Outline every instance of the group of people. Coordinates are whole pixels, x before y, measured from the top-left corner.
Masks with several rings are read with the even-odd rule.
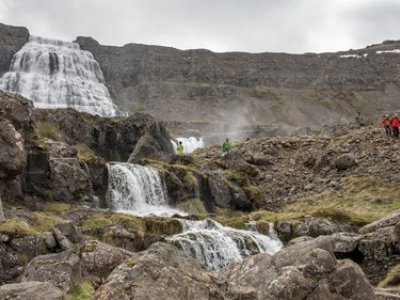
[[[222,145],[222,149],[223,155],[229,153],[232,148],[232,144],[230,142],[228,138],[227,137],[225,141]],[[184,154],[184,147],[182,141],[179,141],[177,145],[176,151],[178,156],[183,156]]]
[[[399,138],[399,131],[400,123],[400,119],[397,113],[392,114],[388,113],[386,113],[382,118],[381,123],[384,127],[386,135],[388,136],[392,136],[396,138]]]

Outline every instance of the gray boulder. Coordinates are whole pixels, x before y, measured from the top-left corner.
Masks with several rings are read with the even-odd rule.
[[[119,248],[100,242],[96,240],[87,240],[83,245],[81,249],[81,257],[82,265],[85,270],[89,275],[100,276],[108,276],[111,271],[113,270],[125,260],[131,256],[132,256],[132,253],[123,249]]]
[[[357,165],[358,164],[357,160],[355,156],[351,154],[344,154],[340,156],[335,160],[335,167],[340,171],[342,171],[350,168]]]
[[[23,282],[36,281],[45,282],[49,282],[60,288],[65,292],[69,292],[81,279],[81,265],[79,257],[70,250],[68,250],[60,253],[38,256],[31,260],[24,272],[22,279]]]
[[[31,300],[35,299],[42,300],[65,300],[65,294],[60,289],[56,287],[52,284],[47,282],[42,282],[31,281],[25,282],[12,284],[8,284],[0,286],[0,299],[9,300]]]
[[[380,228],[386,227],[389,226],[393,226],[400,222],[400,209],[398,209],[390,214],[376,221],[366,225],[359,229],[359,234],[364,234],[372,232]]]
[[[108,300],[119,299],[124,300],[133,299],[137,300],[146,299],[176,299],[174,300],[187,299],[205,300],[212,299],[224,300],[224,294],[222,291],[223,284],[209,272],[204,269],[196,260],[182,252],[173,246],[165,243],[155,243],[148,250],[135,254],[123,263],[112,272],[103,285],[99,287],[95,294],[94,299],[99,300]]]
[[[232,198],[231,192],[225,180],[222,172],[214,171],[216,172],[210,172],[209,176],[208,177],[208,183],[209,189],[216,205],[223,208],[228,208],[231,206]]]

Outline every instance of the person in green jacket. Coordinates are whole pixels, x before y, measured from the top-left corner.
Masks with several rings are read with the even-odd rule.
[[[228,138],[225,139],[227,140],[223,143],[222,147],[223,155],[228,154],[232,148],[232,144],[230,143]]]
[[[177,148],[177,152],[178,156],[183,156],[184,152],[184,147],[182,143],[182,141],[179,141]]]

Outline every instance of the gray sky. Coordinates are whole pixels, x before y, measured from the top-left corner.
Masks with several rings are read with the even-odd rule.
[[[283,52],[295,53],[336,51],[360,48],[389,39],[400,39],[400,0],[0,0],[0,22],[6,24],[24,26],[30,30],[31,34],[73,41],[78,35],[91,36],[104,45],[122,45],[130,42],[174,47],[182,49],[204,48],[216,51]]]

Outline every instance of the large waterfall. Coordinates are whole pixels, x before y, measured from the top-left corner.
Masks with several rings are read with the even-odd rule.
[[[151,214],[165,216],[171,216],[175,214],[185,214],[178,210],[168,206],[165,193],[157,170],[152,168],[128,163],[115,163],[108,163],[109,182],[107,198],[110,205],[113,210],[120,212],[143,216]]]
[[[116,111],[104,82],[103,75],[99,65],[90,52],[81,50],[77,43],[54,40],[31,36],[28,42],[14,55],[10,70],[0,78],[0,89],[5,91],[16,92],[32,100],[36,108],[63,108],[70,107],[80,111],[106,116],[115,116]]]
[[[272,229],[268,236],[260,234],[256,232],[234,229],[229,227],[225,227],[214,221],[208,219],[201,221],[193,221],[181,220],[184,229],[183,233],[175,235],[167,239],[170,242],[177,246],[209,268],[217,271],[234,262],[240,262],[245,257],[253,254],[267,252],[265,253],[273,254],[279,250],[282,246],[281,241],[273,234]]]

